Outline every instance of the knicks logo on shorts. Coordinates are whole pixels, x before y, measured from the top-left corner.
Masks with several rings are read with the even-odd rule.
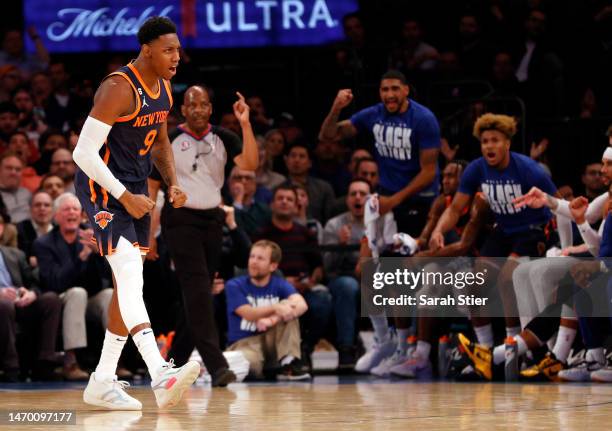
[[[101,229],[105,229],[108,225],[113,219],[113,214],[107,211],[100,211],[94,215],[94,220],[97,225],[100,226]]]

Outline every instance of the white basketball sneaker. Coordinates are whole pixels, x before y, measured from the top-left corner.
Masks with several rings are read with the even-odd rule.
[[[116,376],[104,379],[101,381],[96,380],[95,373],[92,373],[90,377],[89,382],[83,394],[83,401],[88,404],[113,410],[141,410],[142,406],[141,402],[130,396],[126,393],[124,389],[129,387],[129,383],[124,381],[118,381]]]
[[[612,383],[612,351],[607,354],[606,359],[606,365],[600,369],[592,372],[591,375],[591,380],[596,382],[607,383]]]
[[[368,373],[384,359],[393,355],[397,347],[397,343],[394,337],[389,334],[386,340],[380,342],[376,339],[372,348],[359,358],[355,366],[355,371],[359,373]]]
[[[370,373],[378,377],[389,377],[391,374],[390,370],[397,365],[401,364],[407,360],[408,358],[407,354],[403,354],[398,350],[396,350],[393,355],[384,359],[376,366],[371,369]]]
[[[200,365],[197,361],[190,361],[181,367],[175,368],[174,360],[170,358],[170,361],[164,365],[158,375],[152,379],[151,386],[155,395],[158,407],[162,408],[175,406],[180,400],[185,390],[195,382],[199,375],[201,370]]]
[[[390,369],[390,373],[395,376],[405,378],[431,378],[432,374],[432,367],[429,358],[424,358],[412,351],[412,354],[402,363],[397,365]]]

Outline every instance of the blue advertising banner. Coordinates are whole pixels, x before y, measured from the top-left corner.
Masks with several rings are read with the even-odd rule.
[[[156,2],[148,0],[24,0],[24,14],[26,26],[35,25],[50,52],[125,51],[138,49],[136,34],[141,24],[150,16],[159,15],[170,17],[177,25],[182,46],[194,48],[221,48],[244,47],[318,45],[342,39],[342,16],[358,9],[358,0],[167,0]],[[33,50],[32,42],[28,40],[28,49]]]

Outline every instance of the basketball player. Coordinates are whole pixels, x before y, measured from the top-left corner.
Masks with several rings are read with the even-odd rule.
[[[455,195],[452,203],[445,211],[431,235],[430,248],[436,250],[444,245],[444,236],[456,223],[465,207],[469,205],[478,189],[481,189],[494,215],[496,223],[495,228],[480,250],[480,255],[484,257],[510,257],[500,269],[493,261],[483,259],[477,260],[475,271],[483,271],[486,266],[489,275],[499,273],[497,280],[500,287],[506,322],[506,332],[508,337],[518,335],[521,330],[512,282],[512,273],[518,264],[517,258],[523,256],[540,257],[546,248],[546,226],[553,216],[547,208],[515,208],[513,200],[527,193],[534,185],[554,196],[557,192],[556,187],[538,164],[527,157],[510,151],[511,140],[516,131],[516,122],[512,117],[488,113],[480,117],[474,125],[474,136],[479,139],[483,156],[471,162],[464,171],[458,191]],[[472,315],[472,321],[480,346],[473,343],[460,333],[459,340],[470,358],[483,354],[491,355],[490,348],[493,344],[493,332],[489,318]],[[491,367],[474,367],[486,378],[491,379]]]
[[[379,189],[379,208],[381,216],[392,210],[399,232],[407,233],[413,237],[418,237],[426,223],[428,213],[433,201],[438,195],[439,172],[437,162],[441,142],[439,124],[434,114],[426,107],[409,98],[409,86],[402,72],[390,70],[381,77],[379,88],[380,103],[366,108],[354,114],[350,119],[338,121],[342,110],[352,102],[353,96],[351,89],[343,89],[339,91],[328,114],[321,127],[318,139],[330,141],[339,138],[350,138],[359,134],[368,137],[374,147],[380,174]],[[382,316],[370,316],[377,335],[376,352],[394,352],[381,346],[392,344],[387,332],[387,319]],[[396,359],[400,362],[408,347],[407,340],[411,319],[397,317],[396,322],[400,355]],[[357,363],[356,370],[363,372],[371,370],[383,356],[365,354]]]
[[[149,212],[154,208],[154,202],[147,197],[147,180],[153,162],[168,186],[170,199],[176,208],[186,203],[186,196],[177,185],[172,149],[168,138],[166,118],[173,103],[169,79],[174,76],[179,60],[180,45],[174,24],[166,17],[150,17],[139,30],[138,37],[141,48],[137,59],[106,77],[96,92],[93,108],[83,126],[74,154],[74,160],[79,166],[74,180],[77,195],[93,226],[99,251],[108,260],[114,276],[115,286],[109,310],[109,322],[99,363],[84,392],[83,399],[88,404],[117,410],[141,410],[142,404],[124,391],[127,383],[117,380],[115,374],[118,360],[128,335],[131,335],[146,364],[152,380],[151,385],[160,408],[173,406],[178,403],[185,389],[193,383],[200,373],[199,362],[192,361],[177,369],[172,360],[166,363],[160,354],[143,299],[143,256],[147,250],[150,220]]]

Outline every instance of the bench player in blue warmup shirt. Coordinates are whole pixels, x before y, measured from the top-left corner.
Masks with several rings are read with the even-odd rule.
[[[319,140],[333,140],[339,135],[343,138],[353,137],[359,134],[366,134],[370,138],[375,150],[375,156],[379,166],[380,178],[379,186],[381,197],[379,201],[381,215],[393,209],[399,232],[407,233],[417,238],[425,224],[430,206],[439,193],[439,172],[437,162],[440,145],[440,131],[437,119],[429,109],[409,98],[409,87],[403,74],[397,71],[389,71],[382,76],[379,90],[381,102],[358,112],[349,119],[338,122],[341,111],[352,102],[353,97],[351,89],[340,90],[322,126],[319,136]]]
[[[351,89],[343,89],[338,92],[331,109],[323,123],[319,136],[319,140],[332,140],[338,137],[349,138],[358,135],[367,135],[374,148],[374,154],[379,167],[379,210],[381,215],[393,210],[398,230],[417,238],[426,224],[429,209],[439,193],[439,171],[437,162],[441,140],[438,122],[433,113],[426,107],[409,98],[409,88],[405,76],[400,72],[391,70],[382,76],[379,88],[380,103],[357,112],[349,119],[338,122],[341,111],[351,103],[353,97]],[[400,345],[398,352],[405,353],[407,346],[406,340],[410,325],[410,319],[397,317],[395,321]],[[372,361],[364,361],[367,354],[357,364],[358,369],[364,372],[376,366],[381,356]],[[386,327],[386,318],[381,316],[371,317],[374,326]],[[400,361],[403,355],[399,355],[396,361]],[[384,343],[383,339],[377,342]]]
[[[172,105],[172,97],[169,81],[175,74],[179,59],[180,44],[175,25],[166,17],[150,17],[139,30],[138,38],[141,48],[138,57],[131,63],[106,77],[96,92],[92,109],[83,126],[73,157],[79,168],[75,177],[76,193],[93,227],[99,251],[105,256],[112,270],[116,284],[109,309],[109,322],[99,363],[84,392],[83,398],[86,403],[104,408],[122,410],[141,410],[142,404],[124,391],[127,384],[116,380],[115,372],[120,354],[130,333],[148,368],[152,380],[151,384],[159,407],[169,407],[177,404],[185,390],[193,383],[200,373],[198,361],[191,361],[181,367],[175,368],[172,360],[167,363],[160,354],[143,299],[143,258],[147,251],[151,211],[155,204],[147,195],[147,180],[154,162],[168,186],[168,194],[174,206],[179,207],[185,203],[187,197],[178,186],[172,149],[167,132],[167,117]]]
[[[548,240],[548,224],[553,215],[548,208],[533,209],[525,207],[519,208],[515,207],[514,200],[526,194],[535,186],[552,195],[558,194],[556,188],[546,173],[536,162],[525,156],[510,151],[511,140],[516,131],[516,121],[510,116],[490,114],[482,115],[475,123],[474,134],[480,141],[483,156],[471,162],[465,169],[458,191],[455,195],[452,204],[445,210],[431,236],[430,248],[434,250],[444,245],[444,235],[455,225],[463,210],[471,201],[479,189],[487,200],[495,218],[495,228],[481,248],[480,255],[484,257],[510,257],[500,269],[494,262],[481,259],[477,261],[475,271],[487,270],[488,278],[493,281],[496,275],[504,307],[507,336],[514,336],[520,332],[520,325],[512,281],[512,273],[518,264],[517,258],[521,256],[539,257],[544,254]],[[472,316],[472,322],[480,344],[491,347],[493,341],[493,334],[489,318]],[[474,352],[475,345],[461,335],[460,340],[466,349],[468,356]]]

